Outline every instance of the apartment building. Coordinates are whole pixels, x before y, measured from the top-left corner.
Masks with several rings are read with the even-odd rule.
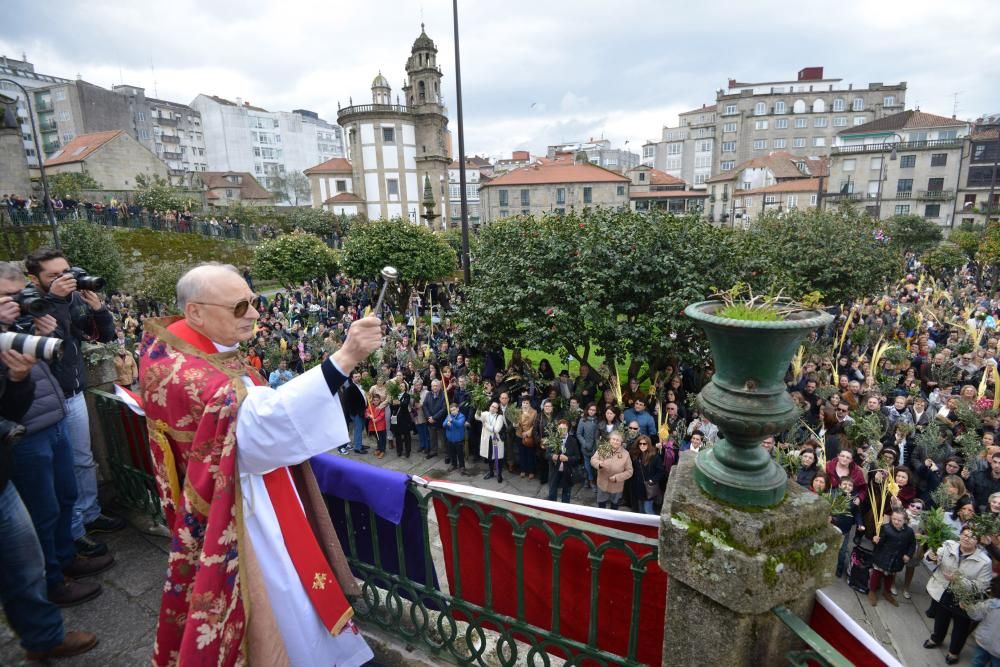
[[[623,173],[634,167],[639,165],[641,159],[639,155],[624,148],[612,148],[610,140],[602,139],[596,140],[592,138],[585,142],[571,142],[547,146],[546,158],[553,159],[559,156],[569,156],[574,157],[580,153],[585,153],[592,164]]]
[[[691,184],[697,189],[704,189],[706,180],[711,176],[715,149],[716,119],[716,105],[704,105],[700,108],[679,114],[679,123],[677,127],[664,126],[661,137],[658,142],[647,142],[643,147],[642,163]]]
[[[747,223],[745,217],[753,217],[767,208],[755,206],[758,195],[762,204],[773,206],[781,205],[792,208],[817,205],[820,192],[819,181],[829,176],[829,166],[826,158],[808,158],[795,156],[788,152],[773,152],[768,155],[752,158],[723,173],[708,179],[708,201],[706,211],[708,220],[719,224],[736,226]],[[782,200],[781,196],[791,194],[797,198],[793,201]],[[772,186],[796,183],[795,187],[777,188]],[[810,181],[807,187],[803,181]]]
[[[69,79],[36,72],[34,64],[28,61],[24,54],[20,60],[0,55],[0,77],[14,81],[30,91],[55,85],[68,85],[74,83]],[[0,81],[0,92],[10,98],[16,100],[16,117],[20,120],[21,134],[26,161],[30,167],[37,168],[39,161],[35,149],[30,120],[24,95],[18,87],[7,81]],[[57,135],[54,139],[50,130],[47,139],[50,146],[59,140]],[[33,98],[32,105],[36,103]],[[40,144],[44,142],[40,138]]]
[[[968,145],[963,153],[966,157],[966,162],[960,166],[958,206],[956,223],[982,224],[1000,219],[1000,113],[978,118],[969,137]]]

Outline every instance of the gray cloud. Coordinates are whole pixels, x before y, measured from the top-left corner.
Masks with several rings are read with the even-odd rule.
[[[836,3],[798,3],[764,0],[736,5],[718,0],[684,4],[634,0],[575,0],[486,2],[463,0],[460,4],[465,117],[468,152],[498,154],[525,148],[541,153],[548,143],[602,135],[635,148],[658,135],[663,124],[676,124],[676,113],[711,102],[729,77],[747,81],[788,80],[803,66],[824,65],[827,74],[862,86],[872,81],[908,81],[907,105],[950,116],[958,92],[958,114],[962,119],[1000,110],[998,71],[1000,6],[991,0],[954,0],[945,7],[931,0],[846,0]],[[165,98],[188,102],[201,92],[236,97],[273,109],[309,108],[334,121],[338,103],[369,100],[371,79],[381,69],[398,93],[403,80],[405,60],[422,18],[437,46],[454,130],[454,62],[449,1],[421,4],[410,2],[334,2],[258,3],[233,0],[177,0],[157,7],[123,0],[82,4],[65,0],[11,0],[7,15],[19,17],[0,28],[0,51],[16,57],[24,50],[40,71],[108,86],[121,81],[141,85]]]

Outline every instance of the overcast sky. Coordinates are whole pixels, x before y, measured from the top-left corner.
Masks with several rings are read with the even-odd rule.
[[[522,148],[543,154],[547,144],[603,136],[637,151],[646,140],[659,138],[663,124],[676,125],[678,113],[712,102],[729,77],[748,82],[789,80],[804,66],[825,66],[825,75],[857,84],[907,81],[906,107],[950,116],[954,111],[964,120],[1000,110],[1000,0],[839,0],[835,2],[592,0],[460,0],[466,152],[497,156]],[[406,59],[422,22],[438,46],[453,133],[457,131],[451,0],[334,1],[188,0],[134,1],[8,0],[0,34],[0,53],[18,57],[24,51],[39,72],[110,86],[122,82],[146,87],[149,96],[188,103],[200,92],[241,99],[272,110],[310,109],[335,122],[337,104],[369,102],[371,81],[380,69],[400,95]]]

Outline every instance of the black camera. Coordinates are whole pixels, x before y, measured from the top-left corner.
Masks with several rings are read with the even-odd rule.
[[[95,276],[91,276],[83,269],[79,267],[72,267],[63,275],[71,275],[76,281],[77,289],[93,291],[100,291],[104,289],[106,282],[103,278]]]
[[[42,317],[50,314],[55,310],[55,306],[52,302],[45,298],[45,296],[35,285],[30,285],[25,287],[13,297],[14,301],[19,304],[22,315],[29,315],[33,317]]]

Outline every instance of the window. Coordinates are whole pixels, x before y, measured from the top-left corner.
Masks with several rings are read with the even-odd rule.
[[[764,204],[773,204],[777,203],[777,195],[773,194],[766,194],[764,200]]]
[[[71,118],[71,116],[69,112],[64,111],[59,113],[58,118],[59,122],[68,122]]]
[[[341,193],[346,192],[347,188],[346,184],[346,180],[335,180],[335,186],[336,192]]]
[[[898,179],[897,183],[896,192],[899,193],[908,193],[912,192],[913,179]]]
[[[958,138],[958,130],[942,130],[938,132],[938,140],[953,140]]]
[[[139,128],[138,133],[140,140],[148,140],[149,138],[149,133],[147,129],[145,128]]]
[[[894,211],[895,215],[908,215],[910,211],[910,205],[906,204],[896,204]]]
[[[623,185],[618,185],[617,188],[617,195],[620,196],[624,196],[625,194],[625,186]]]
[[[592,187],[586,186],[583,189],[583,203],[592,203]]]
[[[775,103],[774,110],[774,114],[782,114],[786,113],[786,106],[784,101],[779,100]]]
[[[696,173],[694,177],[694,184],[699,185],[704,184],[708,175],[703,173]]]
[[[851,172],[855,171],[856,165],[856,159],[852,158],[843,160],[842,165],[842,170],[846,172],[851,170]]]
[[[808,124],[808,120],[805,118],[797,118],[795,121],[795,128],[806,128]]]
[[[900,157],[900,168],[914,168],[916,163],[916,155],[904,155]]]
[[[895,100],[895,96],[891,95],[886,95],[883,100],[883,107],[894,107],[896,103]]]
[[[723,125],[723,132],[737,132],[737,124],[734,122],[728,122]]]
[[[756,120],[755,123],[755,130],[767,130],[769,125],[768,120]]]
[[[767,110],[766,104],[763,102],[759,102],[755,104],[755,109],[754,111],[755,115],[765,115]]]
[[[646,180],[646,173],[644,172],[639,172],[638,177],[638,181],[642,182]]]
[[[526,189],[520,189],[520,200],[522,208],[530,205],[530,190]]]
[[[797,114],[806,113],[806,104],[804,100],[799,99],[794,102],[793,107],[793,113]]]
[[[382,138],[384,144],[391,144],[395,143],[395,128],[391,127],[382,127]]]
[[[782,149],[786,148],[787,144],[787,139],[774,139],[773,142],[773,147],[776,149]]]
[[[845,102],[843,98],[838,98],[833,99],[832,110],[835,112],[843,112],[845,109]]]
[[[852,103],[852,111],[861,111],[865,109],[865,105],[863,97],[855,97]]]
[[[945,166],[947,163],[947,155],[948,154],[944,153],[931,154],[931,160],[930,167]]]
[[[927,204],[925,207],[925,218],[936,218],[940,217],[940,212],[941,204]]]
[[[668,144],[668,154],[672,155],[681,154],[683,147],[681,143]]]
[[[820,99],[816,99],[813,103],[812,108],[812,113],[821,113],[825,112],[826,108],[824,100]]]
[[[826,137],[814,137],[812,145],[815,147],[824,147],[826,144]]]
[[[55,101],[64,101],[66,98],[66,91],[63,89],[59,89],[53,92],[53,96]]]
[[[655,146],[648,145],[643,147],[643,158],[649,158],[654,157]]]
[[[815,207],[817,204],[818,199],[818,195],[814,193],[810,195],[810,205]]]
[[[828,118],[824,117],[818,117],[814,119],[814,127],[819,128],[828,127]]]
[[[736,151],[736,142],[722,142],[722,153],[731,153]]]
[[[735,161],[731,160],[728,160],[720,162],[720,170],[724,172],[731,170],[735,167]]]
[[[767,139],[760,139],[758,140],[754,140],[753,145],[754,150],[762,150],[767,148]]]
[[[882,170],[883,158],[882,157],[872,157],[870,160],[870,169],[873,171],[879,170],[878,171]]]
[[[509,211],[504,209],[500,209],[499,212],[499,217],[501,218],[505,218],[509,216]]]
[[[556,205],[565,205],[566,201],[566,188],[557,188],[556,193]],[[641,172],[640,176],[644,176],[645,174]]]
[[[793,147],[797,148],[801,148],[805,147],[806,143],[806,138],[798,137],[793,140]]]
[[[232,198],[233,196],[233,189],[226,189],[226,197],[228,198]]]
[[[928,178],[928,191],[939,192],[943,190],[944,182],[944,178]]]
[[[844,116],[838,116],[833,118],[833,127],[843,127],[847,126],[847,118]]]
[[[712,142],[710,141],[699,142],[699,151],[704,152],[712,152]]]
[[[855,116],[853,119],[853,124],[854,126],[858,126],[862,125],[867,121],[866,117],[862,116]]]
[[[776,119],[774,124],[775,129],[787,129],[789,125],[788,119]]]
[[[74,134],[71,132],[65,132],[62,134],[63,142],[67,142],[71,141],[74,137]]]
[[[727,104],[724,108],[724,115],[733,115],[737,114],[737,104]]]
[[[499,190],[499,205],[504,207],[508,206],[508,190]]]
[[[786,198],[786,204],[787,208],[792,209],[797,208],[797,195],[788,195]]]

